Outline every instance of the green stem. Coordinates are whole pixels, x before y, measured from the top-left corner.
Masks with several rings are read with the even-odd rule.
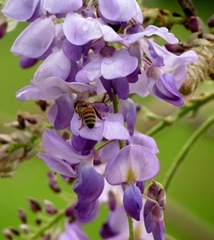
[[[43,235],[45,232],[47,230],[57,223],[64,215],[64,209],[60,210],[58,213],[57,212],[54,216],[51,220],[51,221],[48,222],[42,226],[39,230],[28,239],[33,240]]]
[[[133,221],[131,217],[127,215],[128,222],[129,228],[129,239],[127,240],[134,240],[134,236],[133,225]]]
[[[163,182],[163,186],[165,190],[166,192],[168,188],[180,165],[182,163],[186,156],[192,148],[193,146],[202,134],[213,124],[214,120],[214,114],[213,114],[196,130],[188,140],[181,150],[178,154],[173,163],[166,174],[164,179]]]
[[[194,113],[198,111],[200,107],[213,100],[214,98],[214,92],[210,92],[212,93],[203,93],[205,94],[198,96],[200,97],[190,99],[187,103],[178,110],[175,115],[168,116],[162,120],[162,121],[157,124],[151,129],[147,132],[147,135],[153,136],[165,128],[165,127],[170,126],[175,122],[183,117],[189,113],[192,112]]]

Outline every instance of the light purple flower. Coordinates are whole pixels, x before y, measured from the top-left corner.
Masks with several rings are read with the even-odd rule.
[[[156,156],[151,151],[144,147],[139,145],[131,144],[123,148],[122,148],[116,157],[109,161],[108,161],[105,172],[106,176],[106,180],[113,185],[118,185],[124,183],[132,183],[138,181],[146,181],[151,179],[156,176],[159,170],[159,162]]]

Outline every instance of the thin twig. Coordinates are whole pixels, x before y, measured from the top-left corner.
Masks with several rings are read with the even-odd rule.
[[[213,124],[214,120],[214,114],[213,114],[196,130],[188,140],[181,150],[178,154],[173,163],[166,174],[162,184],[165,190],[166,192],[168,188],[179,167],[184,160],[187,155],[201,135]]]

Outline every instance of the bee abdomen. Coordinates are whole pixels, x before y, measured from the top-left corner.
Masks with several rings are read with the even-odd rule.
[[[83,118],[85,123],[88,127],[88,128],[92,129],[95,125],[96,121],[96,116],[93,109],[88,109],[84,111],[83,114]]]

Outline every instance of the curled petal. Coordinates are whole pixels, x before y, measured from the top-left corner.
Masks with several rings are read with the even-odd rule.
[[[131,185],[127,187],[124,193],[123,200],[124,210],[125,208],[126,213],[134,219],[138,221],[140,220],[140,214],[142,207],[142,195],[140,189],[136,186],[132,184]]]
[[[87,223],[91,221],[97,216],[98,208],[98,202],[96,201],[88,202],[84,202],[78,201],[77,205],[75,207],[74,213],[78,221],[80,221],[82,223]]]
[[[62,94],[59,98],[56,99],[56,103],[53,105],[51,107],[48,112],[48,118],[50,123],[54,125],[55,129],[58,130],[64,129],[68,127],[70,123],[71,119],[73,115],[73,102],[71,98],[66,94]]]
[[[77,178],[78,175],[77,174],[70,165],[66,162],[61,160],[61,161],[57,158],[53,156],[48,155],[48,154],[41,153],[37,155],[45,162],[47,166],[55,172],[56,172],[66,177]]]
[[[74,152],[71,145],[67,142],[59,135],[54,131],[49,129],[47,129],[43,134],[42,142],[43,144],[44,149],[46,152],[49,155],[59,159],[65,160],[69,163],[73,164],[78,163],[83,159],[86,159],[86,156],[83,156],[78,154]]]
[[[78,196],[78,201],[81,202],[88,203],[94,201],[99,197],[103,190],[104,186],[104,180],[102,176],[91,166],[87,164],[81,164],[78,169],[79,173],[79,178],[73,188],[76,193]]]
[[[38,58],[44,54],[47,51],[54,39],[55,33],[55,29],[53,21],[49,18],[39,18],[30,24],[18,37],[14,43],[11,49],[11,50],[15,55],[19,55],[24,56],[31,58]]]
[[[180,106],[183,105],[184,101],[183,102],[182,96],[178,91],[176,87],[174,79],[172,75],[166,73],[162,75],[155,83],[152,90],[153,94],[157,97],[176,106]]]
[[[86,155],[90,153],[90,152],[94,147],[96,145],[97,141],[91,140],[86,139],[81,137],[81,136],[72,135],[72,145],[76,151],[81,152],[82,155]]]
[[[136,106],[132,100],[130,99],[126,99],[128,100],[120,100],[119,105],[119,112],[121,112],[123,114],[125,122],[127,123],[127,126],[130,134],[132,135],[134,133],[134,129],[136,121],[136,116],[137,112],[136,110]]]

